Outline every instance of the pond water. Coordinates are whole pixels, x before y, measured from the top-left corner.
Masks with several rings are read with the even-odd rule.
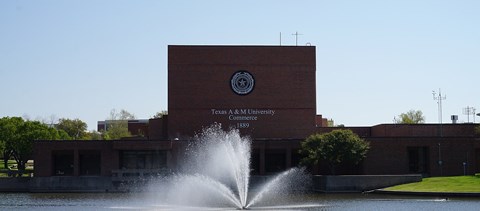
[[[372,194],[302,194],[300,195],[290,196],[277,200],[273,199],[268,202],[251,208],[253,210],[257,209],[266,210],[373,210],[476,210],[480,209],[480,198],[449,198],[406,196],[396,196]],[[204,208],[182,207],[175,207],[162,204],[160,199],[155,199],[155,194],[149,193],[37,193],[0,193],[0,210],[112,210],[228,210],[232,208],[220,207]]]

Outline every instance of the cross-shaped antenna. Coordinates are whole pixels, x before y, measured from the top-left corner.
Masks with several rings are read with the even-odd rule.
[[[299,34],[297,30],[295,34],[291,34],[296,37],[296,46],[298,46],[298,37],[299,35],[303,35],[304,34]]]

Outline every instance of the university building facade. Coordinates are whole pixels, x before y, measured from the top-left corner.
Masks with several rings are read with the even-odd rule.
[[[136,175],[175,171],[182,162],[186,146],[203,128],[215,123],[221,124],[224,129],[237,128],[242,135],[249,136],[252,140],[252,173],[259,175],[269,175],[298,165],[301,157],[298,153],[301,141],[313,133],[325,133],[335,129],[350,129],[361,137],[370,142],[371,148],[365,160],[360,165],[347,165],[338,171],[342,174],[404,174],[419,173],[428,176],[472,174],[480,171],[480,135],[474,131],[478,124],[421,124],[417,125],[395,124],[383,124],[370,127],[328,127],[324,118],[316,113],[316,58],[314,46],[168,46],[168,115],[155,119],[133,121],[129,122],[129,128],[133,134],[143,134],[132,138],[110,141],[36,141],[34,145],[35,177],[95,176],[118,177],[129,174]],[[328,174],[326,165],[321,164],[310,168],[314,174]],[[107,127],[107,122],[99,122],[99,127]]]

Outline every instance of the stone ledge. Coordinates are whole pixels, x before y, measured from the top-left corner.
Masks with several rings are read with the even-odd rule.
[[[324,192],[328,193],[331,192],[364,192],[396,185],[415,182],[418,182],[422,180],[422,175],[418,174],[412,175],[340,175],[336,176],[318,175],[313,176],[313,191]]]

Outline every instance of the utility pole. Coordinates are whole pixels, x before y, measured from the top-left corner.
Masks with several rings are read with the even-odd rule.
[[[438,143],[438,162],[440,174],[440,176],[443,176],[443,169],[442,165],[443,163],[441,155],[441,145],[442,144]]]
[[[432,91],[433,97],[433,99],[437,101],[438,107],[438,116],[440,127],[440,132],[439,130],[440,136],[443,136],[442,131],[442,123],[443,125],[442,118],[442,100],[446,100],[446,96],[442,96],[442,95],[440,88],[437,96],[437,93],[434,91]]]

